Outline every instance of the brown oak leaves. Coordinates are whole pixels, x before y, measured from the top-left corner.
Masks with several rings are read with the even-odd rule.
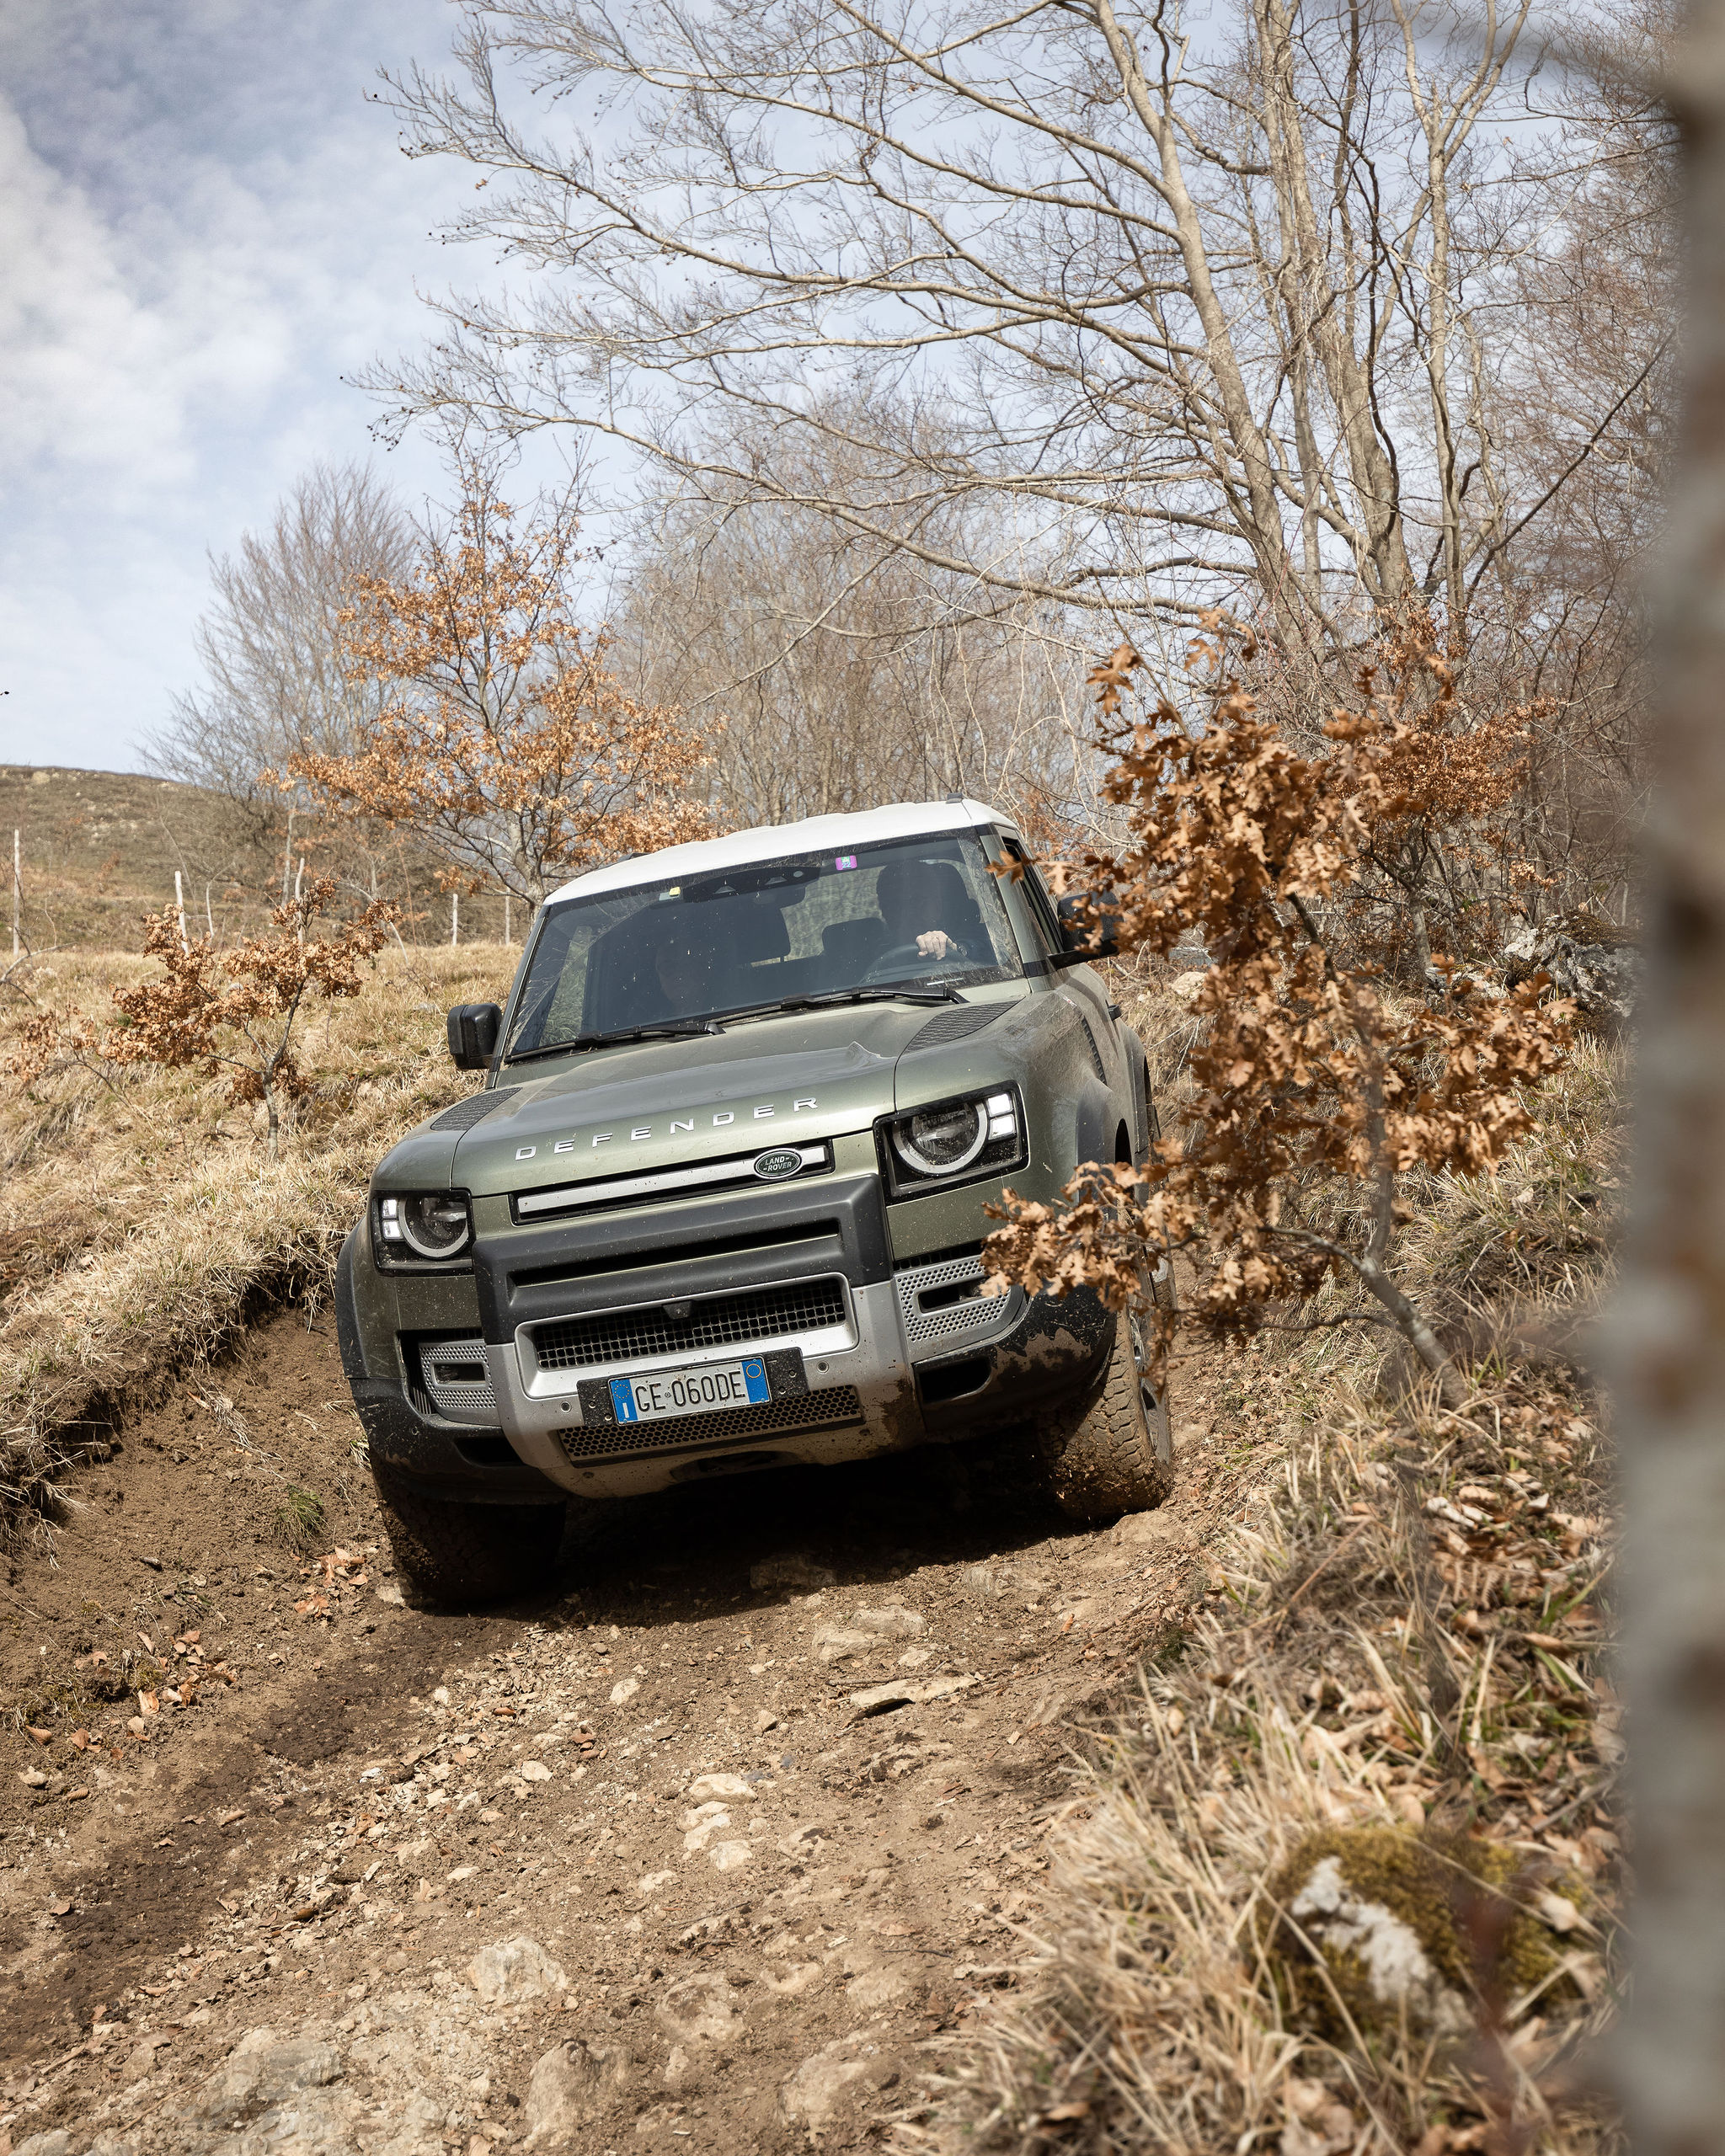
[[[1400,942],[1376,865],[1404,847],[1407,832],[1474,843],[1480,819],[1511,792],[1523,713],[1473,721],[1422,622],[1397,630],[1359,678],[1356,707],[1335,712],[1317,754],[1302,754],[1228,669],[1254,652],[1218,618],[1194,646],[1191,664],[1203,702],[1199,723],[1165,700],[1130,728],[1120,715],[1138,656],[1124,645],[1094,671],[1106,743],[1117,755],[1105,792],[1123,813],[1124,845],[1066,864],[1065,886],[1107,897],[1122,950],[1167,953],[1199,931],[1212,958],[1192,1000],[1191,1100],[1146,1165],[1090,1164],[1067,1186],[1063,1209],[1008,1198],[985,1253],[994,1273],[1031,1289],[1093,1287],[1116,1309],[1134,1297],[1158,1259],[1183,1253],[1184,1314],[1204,1331],[1226,1337],[1292,1316],[1334,1274],[1354,1287],[1345,1314],[1396,1326],[1434,1371],[1445,1361],[1428,1321],[1403,1292],[1392,1264],[1398,1180],[1415,1169],[1470,1175],[1490,1167],[1532,1123],[1528,1090],[1562,1063],[1567,1034],[1567,1006],[1539,1003],[1543,976],[1509,992],[1436,958],[1426,994],[1388,990],[1382,961]]]
[[[270,1157],[277,1150],[281,1107],[305,1090],[291,1050],[296,1017],[307,998],[339,999],[356,995],[361,985],[358,965],[381,947],[397,910],[378,901],[344,923],[328,923],[323,937],[312,934],[313,924],[327,914],[337,894],[336,879],[319,877],[271,912],[274,935],[246,939],[231,950],[218,951],[209,940],[185,940],[173,909],[146,918],[145,955],[160,961],[163,973],[114,995],[119,1017],[105,1049],[115,1063],[153,1063],[172,1068],[201,1065],[208,1076],[226,1075],[228,1098],[238,1105],[262,1102],[267,1112]]]
[[[558,882],[586,868],[707,835],[708,812],[684,792],[708,760],[677,710],[629,697],[605,664],[606,637],[584,635],[571,616],[575,525],[565,510],[520,531],[513,513],[475,473],[452,531],[426,535],[414,573],[398,581],[360,576],[343,620],[348,672],[383,684],[389,701],[353,755],[297,755],[288,770],[329,814],[411,832],[440,859],[446,887],[507,892],[533,906]]]

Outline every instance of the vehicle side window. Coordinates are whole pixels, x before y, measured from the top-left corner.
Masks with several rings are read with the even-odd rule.
[[[1019,885],[1026,896],[1039,935],[1048,954],[1058,953],[1065,947],[1055,907],[1034,866],[1019,841],[1006,837],[1001,841],[1008,857],[1023,866],[1023,872]]]

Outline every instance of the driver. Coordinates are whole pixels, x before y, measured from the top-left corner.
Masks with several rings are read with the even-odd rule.
[[[889,947],[913,944],[921,956],[937,962],[964,953],[964,945],[945,929],[935,925],[949,897],[948,879],[956,880],[953,872],[944,864],[913,860],[889,862],[879,873],[877,881],[876,907],[888,930]]]

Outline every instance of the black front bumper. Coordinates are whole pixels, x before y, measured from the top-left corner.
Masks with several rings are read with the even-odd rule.
[[[409,1479],[426,1494],[467,1503],[563,1504],[568,1493],[519,1459],[502,1432],[460,1427],[420,1410],[398,1379],[371,1377],[366,1369],[353,1282],[354,1233],[344,1242],[336,1268],[334,1299],[339,1348],[371,1459]]]

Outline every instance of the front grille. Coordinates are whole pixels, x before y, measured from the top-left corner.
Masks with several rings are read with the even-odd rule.
[[[554,1371],[628,1362],[688,1351],[799,1334],[842,1325],[847,1315],[845,1287],[840,1277],[829,1277],[711,1297],[695,1301],[686,1319],[677,1322],[659,1305],[585,1318],[555,1321],[532,1328],[533,1349],[541,1371]]]
[[[573,1461],[601,1456],[660,1451],[693,1444],[718,1444],[773,1432],[797,1430],[861,1419],[860,1396],[852,1386],[825,1389],[719,1413],[688,1416],[645,1424],[621,1425],[600,1422],[555,1433],[566,1454]]]

